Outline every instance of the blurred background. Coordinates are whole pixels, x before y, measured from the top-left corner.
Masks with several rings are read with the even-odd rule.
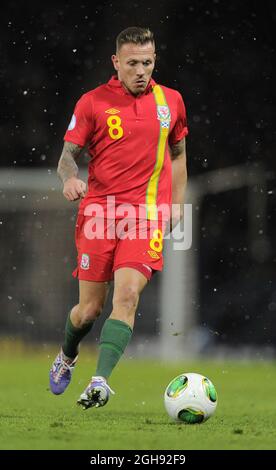
[[[11,1],[1,10],[1,121],[0,200],[1,284],[0,333],[2,340],[28,345],[38,344],[45,349],[62,341],[64,324],[69,309],[78,301],[78,286],[71,273],[75,266],[74,227],[78,206],[67,202],[62,195],[62,187],[56,176],[56,168],[63,144],[63,138],[76,102],[83,93],[107,81],[113,72],[110,57],[114,53],[116,36],[124,28],[135,25],[150,27],[155,33],[158,59],[154,76],[156,81],[180,91],[186,104],[189,129],[187,144],[189,183],[187,201],[193,205],[193,245],[187,252],[174,252],[169,241],[166,247],[166,267],[163,274],[157,274],[142,295],[137,314],[136,328],[129,354],[177,359],[190,355],[219,355],[230,354],[252,357],[273,356],[276,348],[276,256],[275,191],[276,175],[275,152],[275,36],[276,8],[268,1],[227,2],[219,0],[120,1],[39,3],[34,1],[20,2]],[[101,324],[111,308],[110,300],[92,335],[84,341],[93,347],[97,344]],[[80,163],[82,174],[86,174],[88,158],[85,154]]]

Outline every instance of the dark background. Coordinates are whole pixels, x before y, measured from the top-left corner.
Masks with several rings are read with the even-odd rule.
[[[132,2],[122,1],[45,3],[12,1],[1,7],[1,159],[0,166],[51,168],[56,165],[62,148],[62,138],[70,120],[75,103],[83,93],[108,80],[112,72],[110,57],[115,51],[115,36],[124,28],[135,25],[151,27],[155,34],[158,58],[154,78],[161,83],[181,91],[186,105],[190,132],[187,140],[188,168],[190,177],[235,165],[245,165],[252,170],[263,168],[266,174],[267,182],[264,188],[257,187],[255,191],[265,191],[267,195],[266,233],[259,226],[255,236],[260,247],[255,254],[249,250],[247,237],[248,217],[245,189],[206,197],[201,208],[200,257],[200,322],[211,330],[217,330],[220,334],[213,336],[213,341],[233,344],[256,343],[276,346],[276,306],[275,189],[275,92],[275,46],[276,10],[272,2],[236,1],[137,1]]]

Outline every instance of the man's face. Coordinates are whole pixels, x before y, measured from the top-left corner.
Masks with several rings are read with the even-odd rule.
[[[134,95],[138,95],[144,92],[151,78],[155,63],[155,57],[156,57],[154,44],[150,42],[143,45],[139,45],[131,43],[125,44],[121,47],[117,54],[112,56],[112,59],[115,70],[117,70],[119,79],[128,90]]]

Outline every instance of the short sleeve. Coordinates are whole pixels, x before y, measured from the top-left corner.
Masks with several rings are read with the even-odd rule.
[[[82,146],[86,145],[90,139],[93,132],[92,102],[91,97],[84,94],[77,103],[74,110],[74,114],[73,114],[67,130],[64,136],[64,140]]]
[[[170,133],[169,138],[169,144],[172,145],[176,144],[178,142],[184,138],[188,133],[187,121],[186,112],[185,106],[181,94],[177,93],[178,97],[177,108],[177,117],[176,122],[173,128]]]

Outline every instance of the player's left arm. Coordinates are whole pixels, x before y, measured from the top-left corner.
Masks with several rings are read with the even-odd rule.
[[[173,207],[171,219],[171,225],[170,230],[174,230],[173,229],[183,217],[184,213],[184,208],[185,194],[187,182],[187,175],[186,152],[186,144],[185,137],[178,142],[170,146],[170,152],[172,163],[172,201]]]

